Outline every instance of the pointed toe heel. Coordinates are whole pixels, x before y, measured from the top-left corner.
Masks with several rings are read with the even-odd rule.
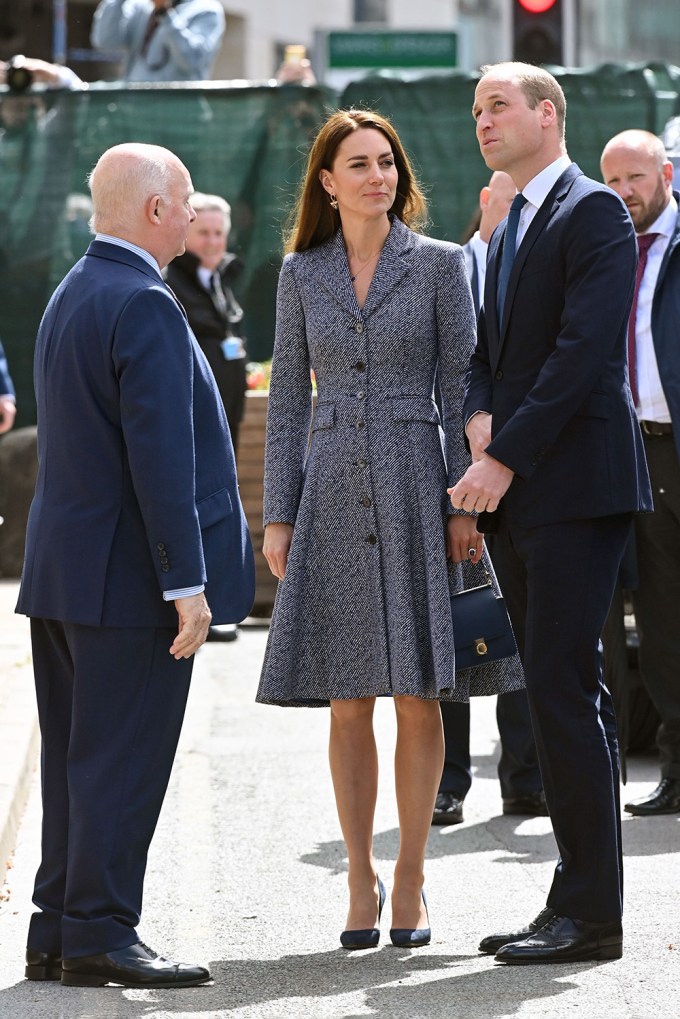
[[[378,927],[371,929],[346,930],[341,933],[340,938],[340,942],[342,947],[348,950],[358,950],[376,947],[379,943],[380,932]],[[379,925],[383,907],[386,897],[386,890],[380,878],[378,877],[379,896],[378,915],[378,923]]]
[[[431,927],[412,929],[404,928],[391,928],[389,934],[393,946],[401,948],[408,948],[423,947],[429,944],[431,940]],[[428,916],[428,924],[429,922],[429,914],[424,889],[421,894]]]

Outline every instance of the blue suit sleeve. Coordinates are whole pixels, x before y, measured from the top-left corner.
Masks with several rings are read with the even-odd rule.
[[[170,294],[160,286],[136,292],[124,309],[116,325],[112,352],[120,389],[121,426],[135,493],[142,515],[161,590],[174,590],[205,584],[206,575],[195,494],[195,457],[193,415],[194,341],[183,315]]]

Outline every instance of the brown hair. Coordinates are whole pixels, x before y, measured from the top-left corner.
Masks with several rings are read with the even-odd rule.
[[[285,252],[302,251],[322,244],[335,234],[340,224],[339,213],[330,206],[329,197],[319,180],[322,169],[331,171],[338,147],[349,134],[360,129],[374,129],[382,133],[390,144],[398,174],[398,182],[395,200],[390,211],[412,229],[422,228],[427,220],[427,206],[406,153],[394,128],[388,119],[373,111],[351,109],[337,111],[330,115],[319,131],[314,141],[308,158],[306,170],[290,220],[291,224],[285,235]]]
[[[509,61],[491,65],[481,66],[482,77],[489,73],[499,72],[505,77],[505,72],[509,72],[509,76],[521,88],[530,109],[535,109],[540,102],[547,99],[552,102],[556,111],[558,128],[561,139],[565,137],[566,105],[566,98],[563,90],[556,78],[544,69],[530,64]]]

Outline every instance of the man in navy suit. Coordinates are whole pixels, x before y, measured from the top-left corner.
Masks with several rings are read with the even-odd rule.
[[[137,934],[147,853],[167,786],[181,726],[195,653],[205,640],[210,621],[235,622],[246,616],[253,598],[253,557],[237,489],[234,459],[224,412],[214,379],[176,299],[162,279],[161,269],[182,250],[193,215],[190,174],[173,153],[156,146],[127,144],[105,151],[90,176],[96,238],[50,299],[37,336],[34,376],[38,410],[38,476],[27,528],[26,555],[17,610],[30,616],[42,752],[43,840],[27,947],[27,978],[80,986],[179,987],[205,983],[211,976],[205,967],[170,962],[144,946]]]
[[[526,928],[483,938],[479,949],[508,964],[619,958],[622,952],[622,885],[618,749],[611,697],[603,682],[601,632],[608,611],[634,511],[651,509],[649,480],[626,372],[626,329],[634,288],[636,257],[634,230],[624,203],[608,188],[585,177],[567,155],[564,142],[565,98],[559,83],[542,68],[509,62],[483,69],[472,106],[478,141],[487,166],[510,173],[518,190],[507,220],[492,236],[477,347],[471,360],[465,408],[465,426],[474,462],[451,492],[453,506],[480,514],[480,531],[495,523],[494,562],[522,655],[543,785],[560,855],[546,906]]]
[[[15,390],[10,374],[7,361],[2,343],[0,341],[0,435],[12,429],[16,413]]]
[[[680,194],[673,190],[673,167],[659,138],[644,130],[628,130],[613,137],[604,148],[601,161],[603,180],[626,202],[636,231],[640,252],[638,293],[629,328],[630,372],[654,495],[655,513],[639,515],[635,520],[638,584],[632,595],[640,642],[639,657],[641,677],[662,720],[656,737],[661,761],[661,783],[647,795],[625,804],[625,810],[639,816],[680,812],[680,634],[676,620],[680,595],[680,377],[678,342],[680,335]]]
[[[526,690],[520,690],[498,695],[496,714],[501,746],[498,774],[500,782],[503,813],[530,816],[547,814],[528,705]],[[463,803],[472,783],[470,752],[470,703],[440,701],[445,742],[445,762],[433,813],[433,825],[449,825],[463,822]],[[502,171],[495,171],[481,191],[479,198],[480,219],[479,228],[463,246],[476,315],[483,303],[488,245],[494,230],[507,215],[516,190],[511,177]],[[489,548],[493,558],[492,542]]]

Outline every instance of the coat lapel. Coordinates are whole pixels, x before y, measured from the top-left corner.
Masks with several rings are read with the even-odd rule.
[[[365,319],[372,315],[397,286],[410,270],[410,263],[403,255],[412,243],[412,232],[399,220],[394,217],[389,234],[374,273],[364,307],[361,313]],[[339,305],[354,317],[359,311],[352,283],[342,233],[340,229],[331,240],[317,249],[319,256],[317,271],[317,284],[330,294]]]
[[[572,163],[561,175],[539,208],[528,228],[516,253],[509,280],[499,338],[499,358],[504,342],[514,297],[524,264],[530,251],[551,218],[559,209],[561,204],[569,190],[574,179],[582,173],[576,164]],[[500,260],[500,253],[494,263],[493,279],[494,289],[497,284],[497,271]]]

